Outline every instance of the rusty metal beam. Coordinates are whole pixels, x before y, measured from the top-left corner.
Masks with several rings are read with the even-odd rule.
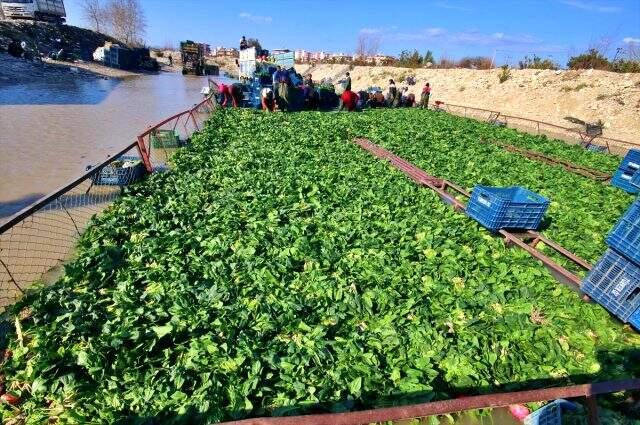
[[[631,379],[626,380],[524,391],[492,394],[403,406],[342,413],[307,415],[287,417],[256,418],[229,422],[224,422],[228,425],[357,425],[401,420],[453,413],[474,409],[503,407],[515,404],[554,400],[562,398],[590,397],[595,400],[592,396],[623,391],[640,389],[640,379]]]
[[[443,201],[452,205],[456,211],[464,212],[467,206],[448,191],[450,189],[468,198],[470,197],[470,193],[452,182],[430,175],[424,171],[402,158],[364,138],[356,138],[354,142],[377,157],[385,160],[408,176],[414,181],[435,191]],[[555,277],[560,276],[562,281],[580,287],[582,279],[535,248],[541,241],[559,254],[586,270],[591,270],[591,264],[535,231],[527,231],[520,233],[515,233],[500,229],[499,234],[505,238],[506,245],[516,245],[526,251],[532,256],[540,261],[553,272]],[[533,244],[529,244],[522,239],[534,240]]]
[[[610,180],[612,176],[597,170],[572,163],[563,159],[555,158],[542,153],[525,149],[505,143],[497,141],[487,141],[481,140],[481,142],[490,143],[494,144],[510,152],[516,153],[536,161],[552,165],[561,166],[570,172],[576,174],[601,182],[606,182]]]
[[[532,247],[515,234],[502,229],[498,231],[505,239],[509,243],[514,244],[528,252],[532,256],[540,261],[554,272],[560,275],[573,284],[579,287],[581,283],[581,278],[572,273],[565,268],[555,262],[550,258],[536,249]]]

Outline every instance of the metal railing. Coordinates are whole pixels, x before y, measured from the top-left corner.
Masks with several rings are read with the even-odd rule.
[[[0,313],[24,294],[27,289],[37,283],[51,283],[61,276],[63,264],[72,258],[76,242],[94,216],[112,204],[122,193],[123,187],[142,177],[144,173],[160,171],[167,168],[171,157],[180,147],[188,143],[192,133],[202,128],[206,119],[216,106],[212,98],[207,98],[193,107],[176,114],[145,130],[136,140],[77,178],[22,210],[0,225]]]
[[[284,417],[267,417],[241,420],[223,423],[228,425],[355,425],[401,421],[432,416],[454,413],[477,409],[505,407],[510,405],[568,398],[575,398],[586,397],[586,403],[588,410],[588,424],[593,425],[600,424],[596,397],[600,395],[623,391],[640,389],[640,379],[628,379],[630,380],[615,381],[514,392],[498,393],[417,404],[393,407],[341,413],[307,415]]]
[[[540,135],[545,135],[549,137],[555,138],[574,144],[582,143],[585,134],[580,128],[572,127],[566,127],[538,120],[521,117],[505,114],[499,111],[441,102],[439,107],[450,113],[467,118],[470,118],[482,121],[496,121],[496,119],[508,127]],[[596,145],[608,150],[612,153],[621,154],[625,154],[629,149],[636,148],[640,148],[640,143],[611,138],[599,135],[592,138],[591,145]]]

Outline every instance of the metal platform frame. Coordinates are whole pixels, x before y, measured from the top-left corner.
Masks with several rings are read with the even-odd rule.
[[[507,246],[515,245],[523,249],[546,266],[560,282],[570,284],[579,290],[582,279],[556,262],[537,248],[541,242],[558,254],[580,268],[590,272],[592,265],[536,231],[531,230],[520,232],[515,232],[504,230],[499,230],[498,234],[504,238]],[[393,166],[401,171],[418,184],[429,188],[436,192],[443,201],[453,206],[456,211],[462,212],[466,211],[466,205],[459,198],[469,199],[470,193],[454,183],[431,175],[402,158],[364,138],[357,138],[353,142],[379,158],[387,161]],[[582,299],[588,300],[586,296]]]

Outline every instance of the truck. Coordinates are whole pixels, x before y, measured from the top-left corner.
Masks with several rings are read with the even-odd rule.
[[[11,0],[7,1],[0,1],[3,16],[8,19],[24,19],[48,21],[52,22],[61,23],[65,22],[66,12],[63,0]]]
[[[194,42],[189,40],[180,43],[183,69],[182,70],[183,75],[191,74],[196,75],[204,75],[206,69],[205,52],[205,48],[204,44]]]

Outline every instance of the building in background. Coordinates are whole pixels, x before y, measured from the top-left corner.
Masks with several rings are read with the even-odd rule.
[[[296,62],[305,63],[311,62],[313,56],[312,52],[309,52],[305,50],[300,50],[300,49],[295,51],[295,60]]]
[[[239,56],[239,50],[235,48],[227,48],[220,46],[217,47],[213,49],[210,49],[210,55],[216,57],[234,57],[238,58]]]

